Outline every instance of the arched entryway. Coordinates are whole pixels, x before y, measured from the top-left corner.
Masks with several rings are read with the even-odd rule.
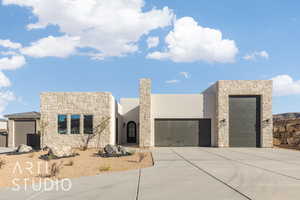
[[[127,123],[127,143],[136,143],[137,137],[137,127],[135,122],[133,121],[131,121]]]

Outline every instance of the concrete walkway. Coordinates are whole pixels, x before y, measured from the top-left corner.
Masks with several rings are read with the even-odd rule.
[[[224,200],[247,199],[259,199],[263,200],[270,199],[274,200],[279,199],[291,200],[300,198],[300,151],[277,149],[235,148],[158,148],[153,151],[155,166],[150,168],[116,173],[107,173],[92,177],[84,177],[77,179],[72,179],[72,188],[69,192],[57,191],[51,191],[33,192],[32,190],[15,192],[9,188],[0,190],[0,199],[19,199],[32,200],[37,199],[41,200],[60,199],[69,200],[94,199],[115,200],[113,199],[136,200],[162,200],[171,199],[176,200],[187,199],[192,200],[207,199],[211,200],[218,199]]]

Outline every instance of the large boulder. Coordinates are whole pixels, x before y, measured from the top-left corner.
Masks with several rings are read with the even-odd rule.
[[[47,154],[55,156],[57,158],[65,157],[69,157],[74,156],[74,151],[71,146],[62,146],[60,147],[55,146],[49,147],[48,147],[49,149],[49,153]]]
[[[27,153],[32,151],[32,147],[28,146],[24,144],[20,144],[22,145],[19,145],[16,151],[19,153]]]
[[[102,154],[103,156],[108,157],[118,157],[123,156],[130,155],[130,151],[129,153],[124,147],[120,146],[116,146],[108,144],[104,148],[104,154]]]

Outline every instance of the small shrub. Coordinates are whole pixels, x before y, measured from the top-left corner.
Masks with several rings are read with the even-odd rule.
[[[144,159],[146,157],[146,153],[139,153],[138,156],[138,162],[141,163]]]
[[[62,167],[63,162],[60,162],[60,164],[58,164],[55,162],[51,164],[49,168],[50,174],[49,173],[48,177],[57,177],[59,174]]]
[[[5,160],[0,158],[0,169],[1,169],[5,166],[6,162]]]
[[[69,160],[68,162],[63,165],[66,166],[73,166],[74,165],[74,161],[73,160]]]
[[[108,171],[112,168],[109,166],[100,166],[99,169],[100,172]]]

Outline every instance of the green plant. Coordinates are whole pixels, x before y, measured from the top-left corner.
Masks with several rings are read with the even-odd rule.
[[[100,172],[108,171],[112,168],[111,167],[107,165],[108,166],[100,166],[99,169]]]
[[[73,160],[69,160],[68,162],[63,165],[66,166],[73,166],[74,165],[74,161]]]
[[[0,158],[0,169],[1,169],[5,166],[6,162],[5,160]]]

